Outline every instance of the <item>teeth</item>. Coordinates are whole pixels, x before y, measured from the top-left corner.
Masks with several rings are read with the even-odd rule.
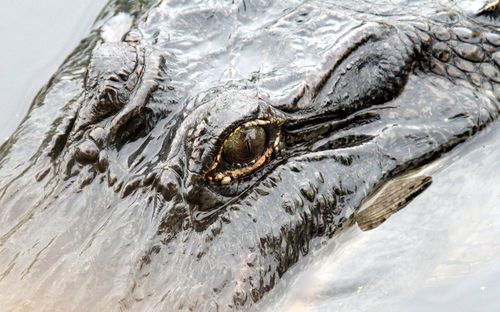
[[[222,179],[221,184],[223,185],[227,185],[231,183],[231,177],[227,176],[226,176]]]
[[[257,125],[266,125],[270,122],[263,120],[259,120],[255,121]]]

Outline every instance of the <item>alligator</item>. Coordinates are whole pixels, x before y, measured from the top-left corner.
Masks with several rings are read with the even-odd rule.
[[[384,185],[428,165],[496,120],[500,112],[500,1],[403,0],[257,1],[142,1],[111,0],[97,19],[92,31],[75,49],[36,97],[20,127],[0,148],[0,301],[5,310],[82,311],[225,311],[251,308],[272,290],[286,272],[354,222],[361,205]],[[392,187],[391,212],[431,180],[421,178]],[[363,220],[368,229],[382,221]]]

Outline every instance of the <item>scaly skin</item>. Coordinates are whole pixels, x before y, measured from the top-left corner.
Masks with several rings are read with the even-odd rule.
[[[495,5],[470,13],[448,1],[331,1],[225,2],[140,2],[112,1],[98,19],[95,30],[80,45],[35,99],[31,110],[12,138],[0,148],[0,301],[6,309],[70,310],[209,311],[248,308],[270,291],[288,269],[351,222],[352,216],[366,197],[390,179],[432,161],[498,118],[500,103],[500,39],[498,9]],[[235,128],[258,119],[269,127],[268,154],[251,169],[238,168],[232,176],[215,178],[221,146]],[[99,28],[119,12],[131,14],[135,24],[120,42],[106,42]]]

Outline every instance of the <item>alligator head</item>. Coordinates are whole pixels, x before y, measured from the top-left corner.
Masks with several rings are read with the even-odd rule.
[[[423,1],[396,4],[377,1],[376,7],[365,1],[353,5],[346,1],[291,3],[177,5],[166,1],[140,9],[133,27],[120,41],[108,41],[97,30],[78,48],[36,100],[31,112],[14,137],[2,149],[2,230],[0,240],[2,262],[9,269],[0,276],[0,282],[46,308],[115,308],[211,310],[247,307],[262,298],[296,262],[353,221],[353,215],[367,197],[387,181],[426,164],[474,134],[498,116],[500,95],[498,9],[491,3],[472,15],[448,4]],[[116,15],[108,8],[99,24]],[[109,8],[118,9],[121,4],[112,2]]]

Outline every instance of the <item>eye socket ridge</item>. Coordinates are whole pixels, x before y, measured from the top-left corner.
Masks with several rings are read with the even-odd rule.
[[[258,170],[268,161],[275,151],[278,151],[281,138],[281,127],[283,121],[275,119],[256,119],[245,123],[234,130],[226,137],[221,145],[213,163],[206,174],[206,179],[211,183],[223,185],[227,185],[233,182],[237,179],[248,175]]]

